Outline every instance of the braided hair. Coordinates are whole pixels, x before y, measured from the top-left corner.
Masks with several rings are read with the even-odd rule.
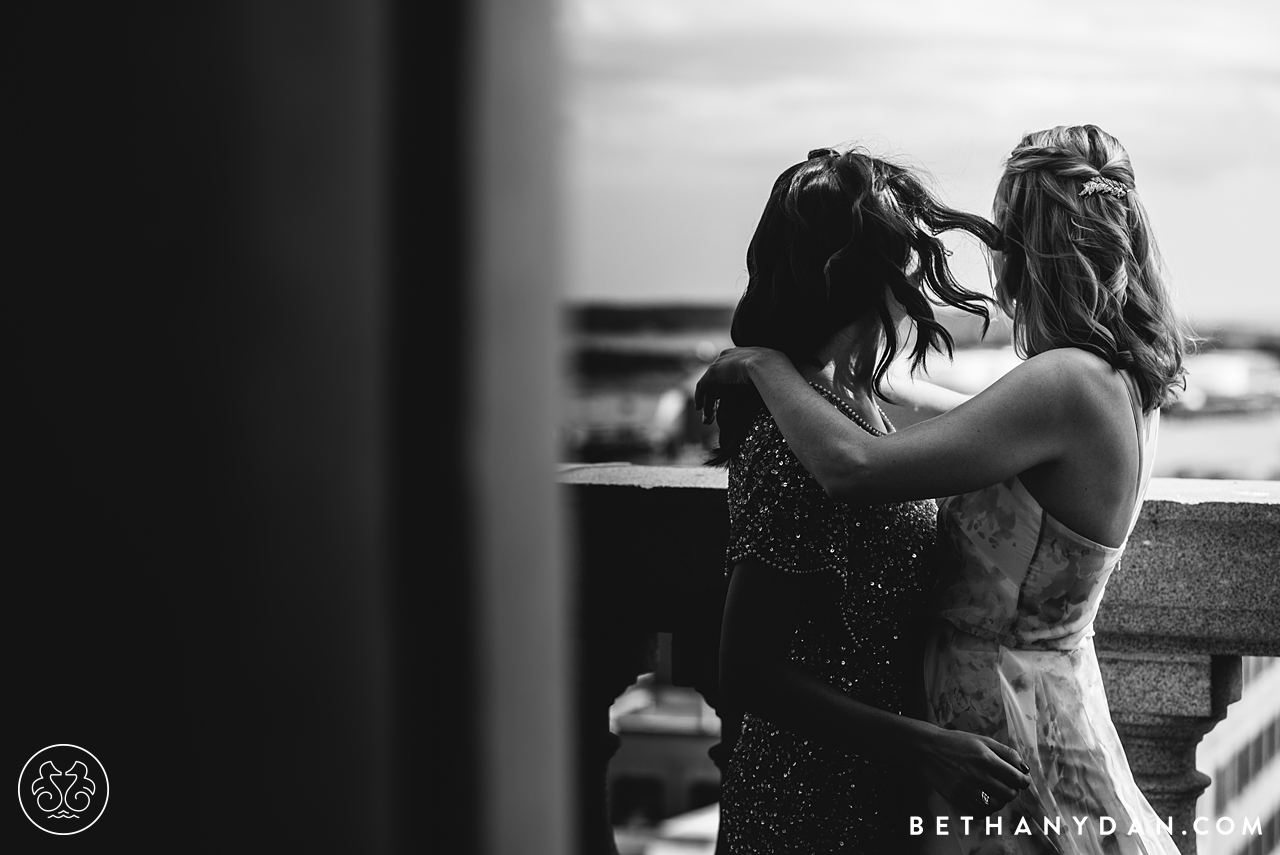
[[[1014,319],[1015,343],[1020,354],[1027,357],[1058,347],[1078,347],[1097,354],[1115,368],[1132,372],[1146,412],[1170,402],[1184,377],[1183,358],[1195,341],[1174,313],[1149,221],[1136,191],[1134,171],[1127,153],[1117,139],[1094,125],[1062,126],[1026,135],[1008,157],[996,194],[992,213],[1004,241],[996,254],[997,296],[1002,309]]]

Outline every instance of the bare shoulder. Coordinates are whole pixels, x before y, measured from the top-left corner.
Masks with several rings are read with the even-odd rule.
[[[1046,351],[1028,359],[1014,371],[1022,372],[1024,381],[1037,384],[1052,392],[1052,398],[1059,406],[1076,411],[1110,405],[1117,393],[1124,394],[1123,381],[1116,370],[1100,356],[1080,348],[1064,347]]]
[[[1095,354],[1079,348],[1064,347],[1049,350],[1027,359],[1017,369],[1043,382],[1049,382],[1060,387],[1065,392],[1075,389],[1084,392],[1094,389],[1100,384],[1108,387],[1115,382],[1115,370],[1107,361]]]

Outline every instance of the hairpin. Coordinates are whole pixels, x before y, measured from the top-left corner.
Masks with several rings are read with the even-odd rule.
[[[1122,198],[1131,190],[1120,182],[1100,176],[1092,178],[1083,186],[1078,195],[1083,196],[1089,196],[1101,192],[1117,198]]]

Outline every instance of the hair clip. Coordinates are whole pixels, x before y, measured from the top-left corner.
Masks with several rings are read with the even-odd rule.
[[[1083,196],[1089,196],[1101,192],[1117,198],[1122,198],[1131,190],[1120,182],[1100,176],[1092,178],[1083,186],[1078,195]]]

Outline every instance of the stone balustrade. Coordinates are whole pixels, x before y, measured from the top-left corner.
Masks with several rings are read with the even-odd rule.
[[[1201,738],[1226,714],[1226,706],[1240,697],[1241,655],[1280,656],[1280,482],[1154,479],[1121,565],[1110,580],[1095,623],[1095,644],[1111,711],[1137,781],[1160,817],[1173,816],[1175,836],[1184,853],[1195,853],[1195,802],[1210,780],[1194,767],[1195,749]]]
[[[1121,566],[1112,576],[1097,619],[1095,640],[1112,713],[1137,780],[1160,816],[1173,816],[1175,837],[1185,854],[1196,851],[1191,827],[1196,799],[1210,780],[1194,768],[1195,746],[1240,694],[1240,656],[1280,654],[1280,482],[1214,481],[1155,478]],[[723,561],[727,534],[726,473],[711,469],[600,464],[564,467],[559,479],[569,493],[577,576],[579,814],[584,852],[615,853],[605,793],[606,766],[618,743],[608,727],[609,704],[641,673],[651,669],[657,632],[671,632],[673,682],[697,689],[722,718],[722,737],[711,756],[722,769],[736,739],[740,711],[724,708],[719,697],[717,652],[725,585]]]

